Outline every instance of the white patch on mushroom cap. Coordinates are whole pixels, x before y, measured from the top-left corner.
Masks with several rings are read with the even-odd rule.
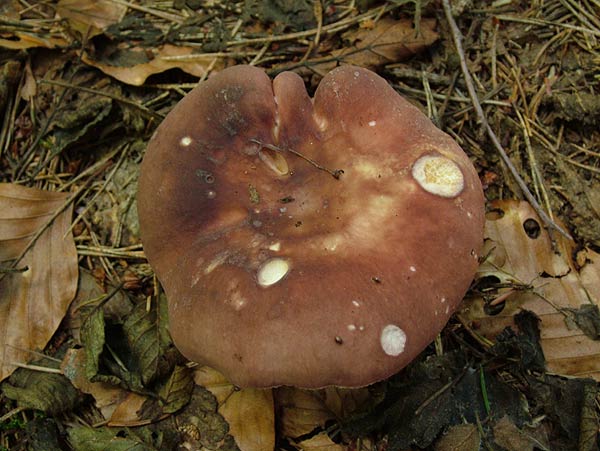
[[[281,247],[281,243],[280,242],[276,242],[272,244],[267,248],[270,250],[276,252],[280,251]]]
[[[443,197],[451,198],[460,194],[464,187],[464,178],[462,172],[456,163],[446,157],[434,155],[425,155],[418,159],[414,164],[412,168],[412,176],[423,189],[428,192]]]
[[[283,176],[289,174],[289,167],[287,161],[280,151],[264,148],[259,151],[258,155],[260,160],[272,171],[279,176]]]
[[[265,262],[258,270],[257,278],[259,285],[266,287],[270,286],[280,281],[290,271],[290,265],[287,260],[280,258],[274,258]]]
[[[368,124],[371,128],[372,127],[376,125],[376,121],[374,120],[371,121],[369,121]]]
[[[180,139],[180,145],[184,147],[187,147],[191,145],[192,143],[192,138],[189,136],[185,136]]]
[[[381,332],[380,339],[381,347],[386,354],[392,356],[399,356],[404,350],[407,338],[406,333],[398,326],[391,324],[384,327]]]

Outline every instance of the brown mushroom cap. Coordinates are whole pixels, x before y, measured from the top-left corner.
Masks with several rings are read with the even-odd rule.
[[[364,386],[392,375],[416,357],[438,334],[460,302],[474,275],[483,238],[483,192],[475,169],[459,146],[375,73],[353,66],[342,66],[325,76],[311,100],[300,77],[286,71],[271,81],[260,68],[236,65],[201,83],[172,110],[150,142],[141,169],[138,204],[144,250],[169,298],[170,330],[176,344],[187,358],[219,369],[238,386]],[[332,174],[336,170],[344,170],[338,180]]]

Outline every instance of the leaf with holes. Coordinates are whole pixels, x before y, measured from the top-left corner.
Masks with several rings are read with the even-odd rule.
[[[556,373],[574,376],[588,376],[600,381],[600,341],[589,338],[590,326],[594,319],[589,316],[585,321],[581,313],[586,311],[586,306],[596,306],[600,304],[600,255],[589,249],[583,249],[576,254],[574,244],[557,234],[552,238],[541,226],[540,220],[528,203],[515,201],[497,201],[492,204],[492,210],[486,222],[484,253],[487,257],[479,270],[474,290],[477,295],[467,301],[460,315],[471,324],[473,331],[493,340],[506,326],[514,326],[514,315],[523,310],[530,310],[540,318],[541,344],[549,370]]]
[[[10,375],[15,369],[14,363],[25,363],[32,357],[29,351],[43,349],[61,322],[76,291],[78,275],[77,253],[70,228],[72,206],[65,207],[69,194],[51,192],[9,184],[0,184],[0,265],[9,269],[9,272],[0,272],[0,381]],[[10,269],[12,263],[24,252],[23,258],[17,262],[15,270]]]

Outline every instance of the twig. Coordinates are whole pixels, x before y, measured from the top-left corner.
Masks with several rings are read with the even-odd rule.
[[[294,155],[299,157],[315,167],[320,170],[327,172],[337,180],[339,180],[341,175],[344,173],[344,170],[340,169],[331,170],[321,165],[315,161],[305,156],[299,152],[294,150],[290,148],[282,148],[272,144],[267,144],[260,141],[256,139],[250,139],[251,142],[258,144],[263,147],[272,150],[276,152],[288,152]]]
[[[459,57],[462,71],[468,91],[479,121],[487,133],[494,146],[497,150],[525,197],[548,228],[555,230],[567,238],[571,240],[573,239],[570,234],[552,220],[546,213],[529,190],[526,184],[511,161],[488,122],[484,113],[473,84],[473,80],[468,68],[462,44],[462,40],[461,33],[453,17],[449,0],[443,0],[443,5],[446,17],[449,23],[455,46]]]

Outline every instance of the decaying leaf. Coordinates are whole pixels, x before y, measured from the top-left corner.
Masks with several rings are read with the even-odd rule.
[[[480,449],[480,445],[481,439],[476,425],[467,423],[468,424],[462,424],[451,427],[438,441],[435,446],[435,451],[475,451]]]
[[[68,379],[60,374],[48,373],[21,368],[14,372],[11,376],[2,386],[2,392],[6,397],[17,401],[17,404],[22,407],[40,410],[49,414],[56,414],[73,409],[77,403],[78,397],[78,392],[70,383]]]
[[[86,426],[74,426],[68,429],[69,441],[73,450],[78,451],[103,451],[107,450],[116,451],[157,451],[161,449],[160,444],[160,437],[154,438],[152,432],[146,429],[121,429],[102,427],[98,428],[94,428]]]
[[[123,324],[123,329],[127,338],[130,348],[138,363],[141,373],[143,384],[148,385],[157,375],[160,357],[164,354],[171,343],[170,337],[166,331],[167,327],[165,316],[160,314],[160,310],[166,310],[166,298],[162,297],[163,301],[162,303],[156,298],[151,299],[158,304],[148,309],[145,303],[137,303],[131,311]]]
[[[273,394],[271,389],[244,389],[238,390],[225,379],[219,372],[206,367],[202,367],[195,371],[194,379],[197,384],[202,385],[212,392],[219,401],[219,407],[218,411],[225,419],[229,425],[229,432],[241,450],[246,451],[261,451],[274,449],[275,443],[275,422]]]
[[[89,380],[93,380],[98,373],[100,362],[100,357],[105,345],[105,329],[104,314],[101,308],[92,308],[87,314],[81,328],[81,341],[84,346],[85,356],[85,372],[86,376]]]
[[[161,388],[159,392],[160,402],[160,411],[163,413],[173,413],[180,409],[189,401],[194,384],[191,370],[184,366],[176,366],[171,375],[166,382]]]
[[[82,59],[85,63],[97,68],[108,75],[124,83],[140,87],[150,75],[162,72],[171,69],[178,68],[189,74],[199,77],[205,76],[210,66],[216,69],[224,67],[220,60],[216,61],[213,55],[194,55],[194,49],[189,47],[182,47],[166,44],[151,50],[133,49],[123,55],[120,65],[110,64],[98,60],[92,55],[84,54]],[[138,61],[138,63],[131,64],[132,61]]]
[[[526,202],[510,201],[501,201],[493,203],[493,210],[502,217],[489,219],[486,224],[486,242],[484,254],[488,256],[478,272],[476,289],[481,295],[467,301],[460,316],[469,322],[475,332],[492,339],[506,327],[514,325],[513,318],[521,310],[531,310],[541,319],[541,345],[547,361],[547,369],[558,374],[593,377],[600,381],[600,341],[593,341],[577,326],[573,311],[600,304],[600,256],[589,249],[580,252],[580,267],[573,262],[574,249],[572,243],[556,234],[554,244],[532,208]]]
[[[70,205],[63,210],[41,234],[16,267],[19,271],[0,274],[0,289],[0,380],[4,379],[14,371],[14,362],[26,363],[32,357],[27,351],[43,349],[63,318],[76,292],[78,273],[77,254],[72,235],[69,231],[72,209]],[[25,250],[28,244],[64,205],[68,198],[68,194],[43,191],[10,184],[0,184],[0,261],[4,265],[16,258]]]

